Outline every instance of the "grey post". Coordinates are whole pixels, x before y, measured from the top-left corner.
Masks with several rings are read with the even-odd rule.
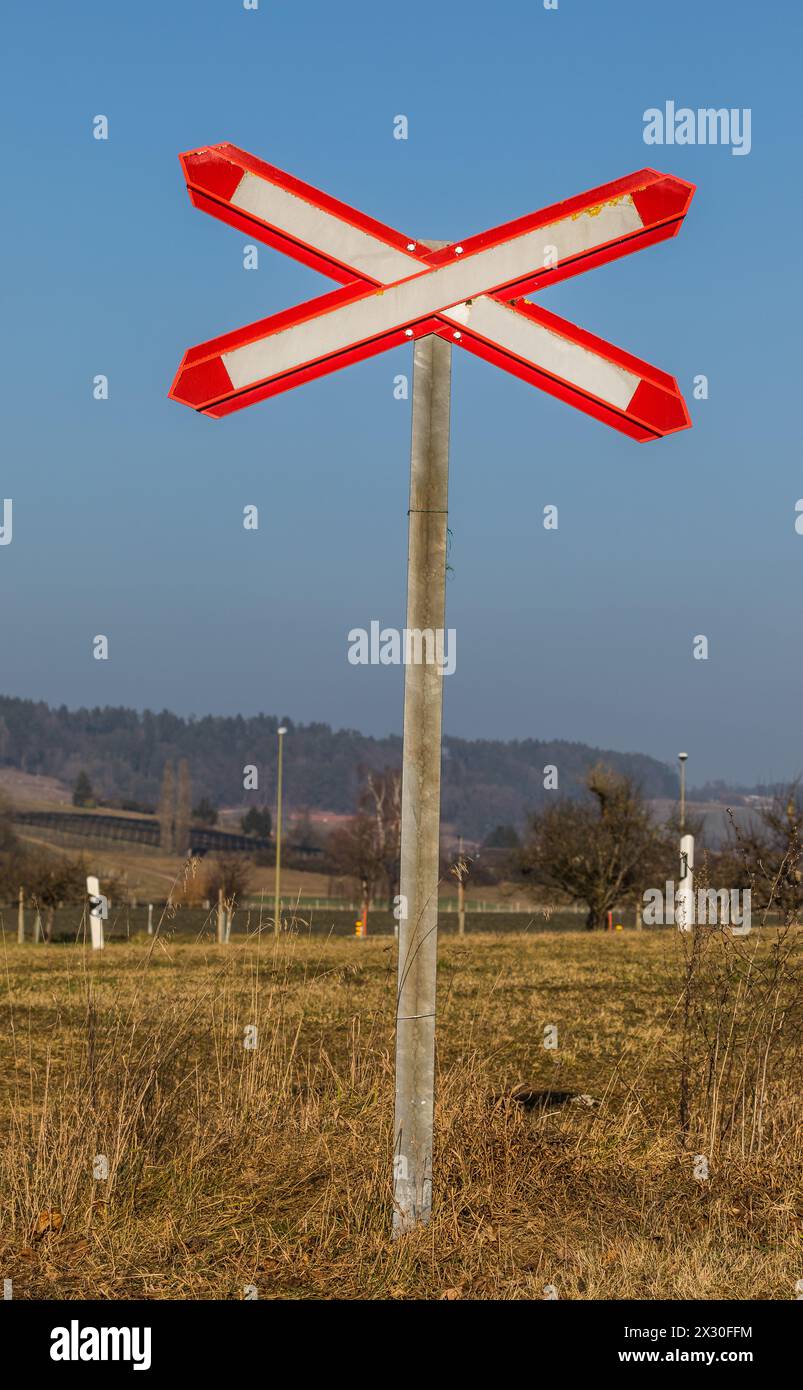
[[[683,752],[678,754],[678,758],[680,765],[680,798],[679,821],[680,836],[683,837],[685,833],[685,808],[686,800],[685,777],[685,765],[688,757],[687,753]]]
[[[394,1237],[428,1221],[431,1212],[440,809],[442,669],[421,639],[418,661],[413,660],[415,645],[406,635],[401,827],[401,914],[399,923],[394,1146]],[[427,632],[444,633],[451,370],[451,344],[432,334],[414,344],[411,468],[408,548],[407,632]]]
[[[685,833],[686,789],[686,778],[685,773],[688,754],[682,751],[678,756],[680,768],[680,794],[679,817],[679,826],[681,846],[680,861],[680,879],[682,883],[686,876],[687,866],[684,858],[683,845]],[[687,918],[691,915],[689,907],[686,911]]]

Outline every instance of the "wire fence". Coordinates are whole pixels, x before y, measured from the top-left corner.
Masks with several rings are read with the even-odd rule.
[[[217,937],[218,919],[217,904],[206,906],[174,906],[164,902],[110,905],[103,924],[105,942],[112,943],[156,935],[184,940],[214,941]],[[571,908],[549,913],[537,908],[524,911],[497,904],[484,904],[480,909],[468,905],[465,916],[466,932],[499,933],[579,930],[584,924],[584,916]],[[355,936],[363,918],[361,905],[339,901],[335,907],[314,899],[308,904],[282,903],[282,929],[301,934]],[[81,942],[89,938],[89,913],[83,904],[66,904],[51,910],[26,903],[23,912],[23,938],[27,943],[44,941],[47,935],[53,943]],[[239,939],[274,930],[273,900],[237,904],[225,917],[228,936]],[[368,935],[394,936],[398,923],[388,908],[368,911]],[[20,918],[18,903],[0,904],[0,931],[7,942],[19,938]],[[439,929],[447,935],[457,933],[459,922],[456,905],[442,904],[439,913]]]

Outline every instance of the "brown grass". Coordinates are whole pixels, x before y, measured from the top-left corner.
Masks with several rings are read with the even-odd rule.
[[[79,946],[16,946],[6,922],[0,1106],[0,1262],[17,1298],[239,1298],[254,1284],[261,1298],[541,1298],[550,1284],[561,1298],[792,1298],[803,1271],[800,1199],[800,1056],[795,1047],[761,1033],[774,1058],[759,1142],[747,1147],[710,1120],[708,1092],[688,1060],[705,1058],[705,1038],[689,1035],[705,986],[698,974],[694,1009],[683,1009],[686,965],[677,932],[450,938],[441,949],[435,1209],[429,1227],[395,1244],[390,1241],[394,950],[387,941],[257,937],[225,948],[158,937],[110,947],[99,957]],[[522,1105],[510,1095],[516,1087],[590,1095],[597,1104]],[[730,1077],[741,1077],[739,1046],[758,1043],[729,998]],[[694,1179],[694,1155],[710,1159],[709,1181]],[[679,1121],[680,1072],[685,1060],[687,1115]],[[558,1050],[543,1048],[543,1029],[558,1026]],[[108,1180],[93,1177],[95,1155],[108,1158]],[[257,1049],[243,1048],[244,1028],[258,1026]],[[714,1088],[718,1116],[727,1103],[721,1082]]]

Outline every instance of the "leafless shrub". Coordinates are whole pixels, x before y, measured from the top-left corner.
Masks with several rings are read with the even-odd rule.
[[[748,935],[736,935],[728,924],[698,926],[678,934],[682,945],[684,978],[682,994],[678,1105],[680,1127],[685,1140],[710,1157],[725,1153],[748,1158],[794,1145],[803,1131],[803,962],[801,958],[801,934],[791,909],[781,915],[781,921],[770,920],[777,902],[770,886],[760,920]],[[776,883],[782,883],[790,868],[784,859],[776,868]],[[697,890],[708,888],[708,867],[694,881]],[[753,870],[752,883],[761,869],[757,864]]]

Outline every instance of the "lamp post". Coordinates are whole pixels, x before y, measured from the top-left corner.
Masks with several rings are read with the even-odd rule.
[[[278,740],[278,766],[277,789],[276,830],[274,930],[277,935],[281,929],[281,900],[280,883],[281,861],[282,815],[283,742],[284,735],[288,732],[283,725],[277,730]]]
[[[678,759],[680,766],[680,795],[679,826],[681,838],[685,832],[685,807],[686,795],[685,772],[685,766],[688,754],[684,752],[678,753]]]

